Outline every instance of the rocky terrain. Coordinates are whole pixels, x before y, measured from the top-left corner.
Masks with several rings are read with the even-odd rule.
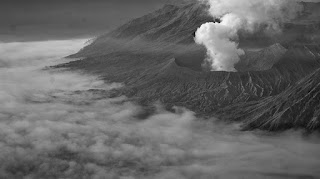
[[[193,38],[194,33],[199,26],[205,22],[214,21],[206,12],[206,5],[190,4],[181,6],[167,5],[161,9],[140,18],[135,19],[111,32],[97,38],[89,45],[76,54],[69,56],[80,60],[57,66],[97,74],[107,81],[120,82],[126,86],[118,90],[116,94],[129,96],[143,104],[148,105],[160,100],[169,108],[173,106],[183,106],[194,111],[200,116],[214,116],[220,110],[230,105],[243,103],[250,104],[262,99],[268,100],[280,94],[286,93],[288,89],[292,89],[296,82],[313,72],[320,67],[319,25],[320,21],[319,15],[320,3],[304,3],[305,10],[303,14],[293,22],[287,22],[282,34],[273,37],[256,34],[252,37],[240,36],[240,45],[247,53],[236,66],[237,72],[209,72],[203,66],[206,53],[204,48],[195,44]],[[263,107],[266,120],[272,119],[274,113],[267,112],[270,108]],[[265,129],[272,129],[267,125],[251,125]],[[290,127],[307,127],[296,123],[291,123]],[[292,101],[299,100],[299,94]],[[237,111],[244,109],[241,105]]]
[[[293,128],[304,128],[311,131],[319,129],[320,125],[320,70],[318,70],[306,77],[293,86],[281,93],[277,95],[266,98],[262,100],[252,102],[233,105],[221,110],[221,115],[226,118],[232,120],[239,120],[244,121],[244,129],[250,129],[257,128],[269,130],[283,130]]]

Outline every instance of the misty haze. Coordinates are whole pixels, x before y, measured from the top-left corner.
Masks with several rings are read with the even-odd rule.
[[[27,0],[4,0],[0,6],[0,179],[37,179],[50,178],[81,179],[234,179],[242,178],[261,179],[320,178],[320,1],[316,0],[94,0]]]

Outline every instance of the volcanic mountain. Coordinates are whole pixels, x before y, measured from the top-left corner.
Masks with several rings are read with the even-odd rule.
[[[256,34],[249,37],[240,35],[240,46],[246,51],[246,55],[242,56],[240,61],[236,66],[237,72],[214,72],[206,70],[204,60],[206,56],[206,50],[201,46],[194,44],[194,33],[204,22],[217,21],[207,14],[207,6],[194,3],[190,3],[182,5],[166,5],[161,9],[137,19],[135,19],[112,31],[96,38],[87,46],[77,53],[69,57],[82,59],[57,66],[97,74],[107,81],[120,82],[126,85],[116,92],[120,95],[126,95],[137,100],[142,104],[149,105],[156,101],[161,101],[169,108],[173,106],[183,106],[194,111],[200,116],[213,116],[221,109],[232,104],[252,102],[278,95],[290,88],[298,81],[313,72],[320,67],[320,37],[320,17],[319,13],[320,3],[304,3],[305,12],[292,22],[287,22],[281,35],[271,37],[266,35]]]

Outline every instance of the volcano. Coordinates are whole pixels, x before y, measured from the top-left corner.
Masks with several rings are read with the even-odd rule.
[[[123,88],[117,89],[116,94],[125,95],[137,100],[141,104],[148,105],[160,100],[168,108],[175,106],[182,106],[194,111],[200,116],[206,117],[217,116],[223,116],[221,110],[229,111],[234,110],[233,114],[223,118],[232,118],[244,121],[252,128],[257,128],[270,130],[297,127],[317,129],[319,125],[304,121],[305,126],[289,117],[291,115],[279,115],[287,122],[283,123],[286,127],[270,127],[271,123],[260,125],[250,121],[260,121],[260,117],[254,114],[258,113],[264,116],[262,121],[274,121],[279,114],[277,112],[287,109],[302,110],[295,115],[301,120],[315,121],[314,117],[319,108],[318,104],[308,110],[293,107],[296,101],[303,100],[303,92],[292,92],[304,84],[298,80],[316,78],[314,73],[320,66],[320,13],[320,3],[303,3],[304,9],[303,13],[293,21],[283,24],[283,34],[271,36],[256,33],[250,37],[240,34],[240,46],[246,53],[236,65],[237,72],[216,72],[206,69],[206,48],[194,43],[194,33],[201,24],[208,22],[214,22],[218,21],[208,15],[206,5],[194,3],[179,5],[166,5],[161,9],[129,22],[114,30],[96,38],[87,46],[77,53],[68,57],[81,59],[57,66],[74,70],[78,70],[99,75],[106,81],[119,82],[126,84]],[[295,94],[290,103],[283,104],[280,99],[284,99],[291,94]],[[309,84],[310,90],[317,86],[317,82]],[[279,100],[275,107],[271,107],[272,100]],[[249,123],[247,117],[241,118],[243,113],[251,116]],[[264,107],[257,107],[262,99]],[[307,104],[313,105],[314,101]],[[253,108],[258,108],[254,113]],[[312,111],[316,112],[311,116]]]

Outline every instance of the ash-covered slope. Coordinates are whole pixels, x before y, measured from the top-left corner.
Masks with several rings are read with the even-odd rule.
[[[114,31],[99,37],[89,45],[71,57],[82,57],[82,60],[75,61],[59,66],[101,75],[105,80],[125,83],[125,87],[119,90],[119,94],[123,94],[136,99],[141,103],[148,104],[159,100],[169,107],[175,105],[186,107],[202,115],[213,115],[216,110],[231,104],[258,100],[267,97],[277,95],[310,73],[320,67],[318,56],[310,57],[309,53],[316,54],[320,53],[319,45],[313,41],[304,41],[296,40],[296,36],[300,36],[305,30],[296,30],[294,37],[288,39],[293,41],[285,48],[279,44],[272,45],[274,38],[266,42],[260,40],[267,37],[257,37],[253,39],[242,39],[241,48],[251,47],[252,43],[263,44],[260,51],[250,52],[243,60],[238,73],[224,72],[210,72],[202,70],[201,65],[205,56],[205,49],[193,42],[194,32],[202,23],[215,20],[207,15],[205,6],[196,4],[188,4],[183,6],[168,5],[155,12],[134,20],[120,27]],[[279,42],[289,37],[284,37]],[[246,62],[255,62],[251,64]]]
[[[286,54],[287,51],[288,50],[278,43],[277,44],[271,45],[271,46],[258,51],[246,51],[245,55],[241,56],[241,61],[234,67],[239,71],[263,71],[271,69],[274,65],[274,64],[278,63],[281,58]]]
[[[258,128],[268,130],[282,130],[292,128],[304,128],[310,131],[317,130],[320,128],[320,69],[313,73],[297,83],[297,85],[291,87],[278,95],[258,101],[234,105],[221,110],[222,111],[221,116],[233,120],[244,121],[244,129],[249,129]]]
[[[193,44],[193,34],[200,25],[206,22],[212,21],[212,18],[205,12],[206,6],[193,3],[182,6],[166,5],[161,9],[140,18],[135,19],[112,31],[99,37],[86,47],[76,54],[70,57],[79,57],[98,56],[108,54],[111,52],[122,51],[140,52],[145,51],[149,52],[152,51],[169,51],[171,52],[179,50],[178,48],[183,48],[184,45],[189,44]],[[180,43],[180,46],[176,45]]]
[[[99,57],[91,57],[84,60],[72,62],[62,66],[74,69],[81,69],[91,73],[99,74],[109,81],[123,82],[127,85],[118,92],[137,99],[142,103],[149,104],[158,100],[170,106],[176,105],[183,106],[193,110],[199,114],[206,115],[212,115],[217,109],[231,104],[252,101],[278,94],[292,85],[297,81],[310,73],[320,67],[318,58],[311,59],[307,60],[303,58],[311,50],[302,46],[298,52],[295,48],[287,50],[282,59],[277,62],[271,69],[263,71],[231,72],[213,72],[197,71],[180,64],[183,58],[178,61],[175,57],[165,53],[156,56],[148,53],[142,54],[118,52]],[[290,58],[292,54],[296,58]],[[312,48],[317,49],[319,46]]]

